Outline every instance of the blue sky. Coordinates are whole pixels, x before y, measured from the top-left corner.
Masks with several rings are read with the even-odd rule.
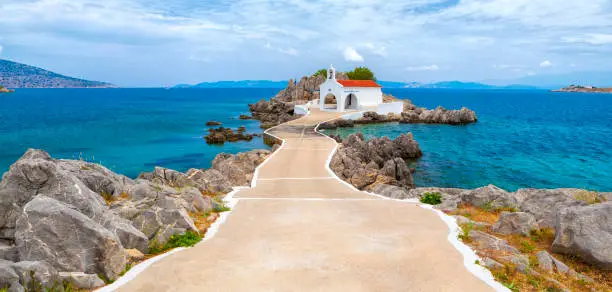
[[[38,66],[71,76],[107,81],[123,86],[155,86],[221,80],[260,79],[282,80],[311,73],[332,63],[340,70],[362,65],[371,67],[380,79],[397,81],[474,80],[508,79],[575,72],[605,71],[612,67],[612,0],[451,0],[210,0],[0,0],[0,57]]]

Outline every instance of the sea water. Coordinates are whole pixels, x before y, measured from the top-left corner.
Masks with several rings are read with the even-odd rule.
[[[15,93],[0,95],[0,172],[3,172],[29,148],[38,148],[48,151],[54,158],[80,159],[100,163],[114,171],[133,177],[144,171],[151,171],[156,165],[182,171],[192,168],[208,168],[216,155],[222,152],[235,153],[260,148],[267,148],[260,137],[248,142],[227,143],[223,145],[208,145],[203,138],[208,129],[205,122],[212,120],[222,122],[224,127],[236,128],[244,125],[249,133],[262,133],[258,121],[237,119],[240,114],[248,114],[248,103],[273,96],[280,89],[44,89],[18,89]]]
[[[394,138],[403,133],[412,132],[419,143],[424,154],[422,158],[412,163],[416,171],[414,177],[417,186],[428,186],[472,188],[493,184],[511,191],[521,188],[552,188],[569,187],[584,188],[602,191],[612,191],[612,95],[603,94],[559,93],[537,90],[490,90],[392,89],[385,91],[401,98],[411,99],[415,105],[431,108],[441,105],[449,109],[459,109],[464,106],[476,111],[479,120],[475,124],[460,126],[412,124],[390,124],[357,126],[328,132],[345,136],[358,131],[363,132],[367,138],[385,136]]]
[[[360,130],[368,137],[381,136],[396,137],[402,133],[413,132],[425,155],[410,165],[416,169],[415,178],[417,186],[430,186],[472,188],[493,184],[512,191],[523,187],[546,188],[573,187],[612,192],[612,94],[553,93],[545,91],[489,90],[390,89],[384,91],[398,97],[411,99],[416,105],[431,108],[441,105],[452,110],[466,106],[476,111],[479,121],[467,126],[390,124],[360,126],[353,129],[342,129],[335,131],[344,136]],[[235,128],[244,125],[248,132],[261,133],[258,121],[238,120],[239,115],[248,113],[247,104],[276,95],[279,89],[22,89],[10,94],[0,95],[0,172],[4,172],[29,148],[42,148],[57,158],[81,159],[100,163],[114,171],[135,177],[142,171],[151,171],[155,165],[183,171],[193,168],[208,168],[215,156],[221,152],[234,153],[265,147],[261,139],[220,145],[207,145],[202,137],[207,133],[206,120],[220,121],[227,127]]]

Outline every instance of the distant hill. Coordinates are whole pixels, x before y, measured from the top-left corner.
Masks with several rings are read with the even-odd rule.
[[[10,88],[98,88],[115,87],[117,86],[107,83],[80,79],[69,77],[39,68],[11,61],[0,59],[0,84],[5,87]]]
[[[181,84],[173,87],[174,88],[277,88],[281,89],[286,87],[289,81],[281,81],[259,80],[243,80],[241,81],[226,81],[208,82],[204,82],[194,85]]]
[[[378,83],[384,88],[433,88],[456,89],[535,89],[538,87],[523,85],[498,86],[479,83],[454,81],[446,81],[427,84],[415,82],[401,82],[377,80]],[[288,81],[251,80],[244,80],[242,81],[228,81],[206,82],[200,83],[195,85],[181,84],[175,86],[172,88],[282,88],[286,88]]]
[[[391,82],[379,81],[379,84],[386,88],[425,88],[452,89],[538,89],[538,87],[526,85],[518,85],[498,86],[480,83],[472,82],[450,81],[445,81],[433,83],[426,84],[415,82],[406,83],[396,82]],[[388,84],[392,86],[385,86],[385,84]]]

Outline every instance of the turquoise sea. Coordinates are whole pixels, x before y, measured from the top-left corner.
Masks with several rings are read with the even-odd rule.
[[[492,183],[509,190],[525,187],[547,188],[575,187],[612,191],[612,95],[591,94],[553,93],[543,91],[487,90],[390,89],[385,91],[398,97],[411,99],[416,105],[432,108],[441,105],[450,109],[466,106],[475,110],[479,118],[479,123],[465,126],[427,125],[371,125],[336,131],[343,136],[355,131],[362,131],[369,137],[384,135],[394,137],[405,132],[413,132],[425,155],[414,163],[416,186],[433,186],[473,188]],[[133,177],[158,165],[183,171],[193,167],[206,169],[217,154],[223,152],[233,153],[265,147],[261,139],[218,146],[208,146],[201,137],[207,132],[206,121],[217,120],[232,128],[244,125],[251,132],[261,132],[258,121],[239,121],[238,116],[249,111],[246,104],[272,96],[280,89],[22,89],[12,94],[0,95],[0,172],[4,172],[28,148],[42,148],[59,158],[83,159],[100,163],[115,171]]]

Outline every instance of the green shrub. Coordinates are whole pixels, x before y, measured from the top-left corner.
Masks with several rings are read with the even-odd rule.
[[[161,253],[170,249],[181,247],[192,247],[203,239],[197,232],[189,231],[185,232],[187,233],[181,234],[176,234],[171,236],[167,243],[161,246],[155,243],[151,244],[149,251],[150,254],[156,254]]]
[[[327,78],[327,69],[322,69],[318,70],[315,74],[312,75],[315,76],[320,76],[318,75],[325,77],[323,78]]]
[[[461,230],[461,232],[458,236],[459,239],[465,242],[469,242],[470,240],[470,239],[469,235],[470,231],[474,229],[474,225],[471,221],[470,223],[464,224],[460,226]]]
[[[373,73],[369,68],[365,67],[357,67],[352,71],[346,72],[347,75],[350,80],[372,80],[376,81],[376,79]]]
[[[437,192],[432,192],[434,193],[426,193],[421,197],[420,202],[425,204],[436,205],[440,204],[442,202],[441,199],[441,194]]]

